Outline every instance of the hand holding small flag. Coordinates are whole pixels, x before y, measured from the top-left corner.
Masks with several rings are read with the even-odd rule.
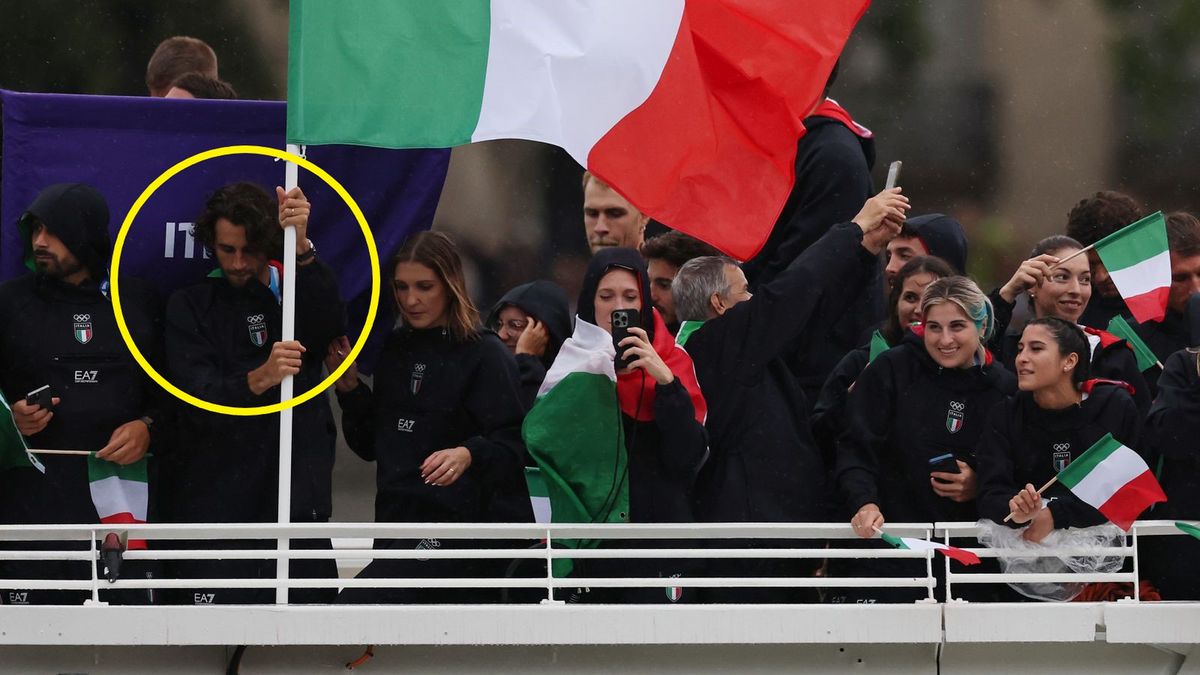
[[[965,565],[975,565],[981,562],[980,558],[975,554],[967,550],[927,540],[907,537],[895,537],[884,532],[877,526],[874,530],[882,540],[897,549],[925,551],[932,550],[940,553]]]

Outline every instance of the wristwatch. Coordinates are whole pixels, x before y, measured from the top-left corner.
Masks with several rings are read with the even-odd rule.
[[[302,254],[296,256],[297,263],[301,263],[306,262],[316,257],[316,246],[310,239],[306,239],[309,246],[308,250]]]

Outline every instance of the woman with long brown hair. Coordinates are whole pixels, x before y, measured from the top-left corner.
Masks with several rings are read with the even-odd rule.
[[[353,365],[335,386],[343,412],[343,431],[350,448],[365,460],[377,462],[376,520],[388,522],[531,522],[532,513],[523,481],[524,449],[519,430],[524,415],[515,363],[502,342],[493,333],[480,330],[479,314],[468,296],[460,259],[452,241],[442,233],[423,232],[407,240],[388,267],[401,323],[387,341],[375,373],[373,391],[360,379]],[[506,561],[433,559],[379,560],[370,564],[359,577],[497,577]],[[338,600],[359,603],[404,602],[488,602],[500,597],[496,591],[441,589],[346,589]],[[376,540],[376,548],[441,548],[455,545],[455,540]],[[349,344],[331,345],[325,361],[331,370],[339,365]]]

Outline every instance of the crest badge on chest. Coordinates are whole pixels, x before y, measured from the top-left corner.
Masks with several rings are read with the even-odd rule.
[[[265,315],[261,314],[251,315],[246,317],[250,342],[256,347],[261,347],[266,344],[268,337],[267,326],[265,320]]]
[[[416,363],[413,368],[410,380],[410,388],[412,395],[416,396],[419,393],[426,370],[426,364],[422,363]]]
[[[962,429],[964,420],[965,403],[956,401],[951,401],[947,412],[946,423],[945,421],[947,431],[952,434],[956,434]]]
[[[1070,443],[1057,443],[1053,444],[1052,460],[1054,471],[1058,473],[1063,471],[1071,461]]]
[[[93,327],[90,315],[81,313],[73,316],[74,323],[73,332],[75,340],[81,344],[88,344],[91,340],[93,336]]]

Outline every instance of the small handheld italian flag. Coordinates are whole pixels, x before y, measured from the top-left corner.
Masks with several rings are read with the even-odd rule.
[[[1171,267],[1165,221],[1162,212],[1156,212],[1096,242],[1094,247],[1133,316],[1140,324],[1149,321],[1162,321],[1165,315],[1171,278]]]
[[[1175,524],[1177,528],[1195,538],[1200,539],[1200,528],[1192,524],[1177,521]]]
[[[130,465],[122,465],[96,458],[93,453],[87,459],[90,493],[101,523],[114,524],[146,523],[148,508],[147,465],[148,461],[145,457]],[[129,549],[146,549],[145,540],[128,540]]]
[[[897,537],[886,533],[881,530],[877,530],[882,540],[895,548],[900,549],[924,551],[931,550],[938,552],[965,565],[975,565],[981,562],[980,558],[975,554],[967,550],[923,539],[904,537]]]
[[[888,350],[890,346],[879,330],[875,330],[872,334],[869,345],[869,363],[873,362],[879,355]]]
[[[1142,512],[1154,503],[1167,501],[1167,497],[1145,461],[1134,451],[1115,439],[1107,433],[1082,455],[1073,461],[1057,475],[1057,480],[1067,487],[1078,498],[1094,507],[1113,523],[1127,531]]]

